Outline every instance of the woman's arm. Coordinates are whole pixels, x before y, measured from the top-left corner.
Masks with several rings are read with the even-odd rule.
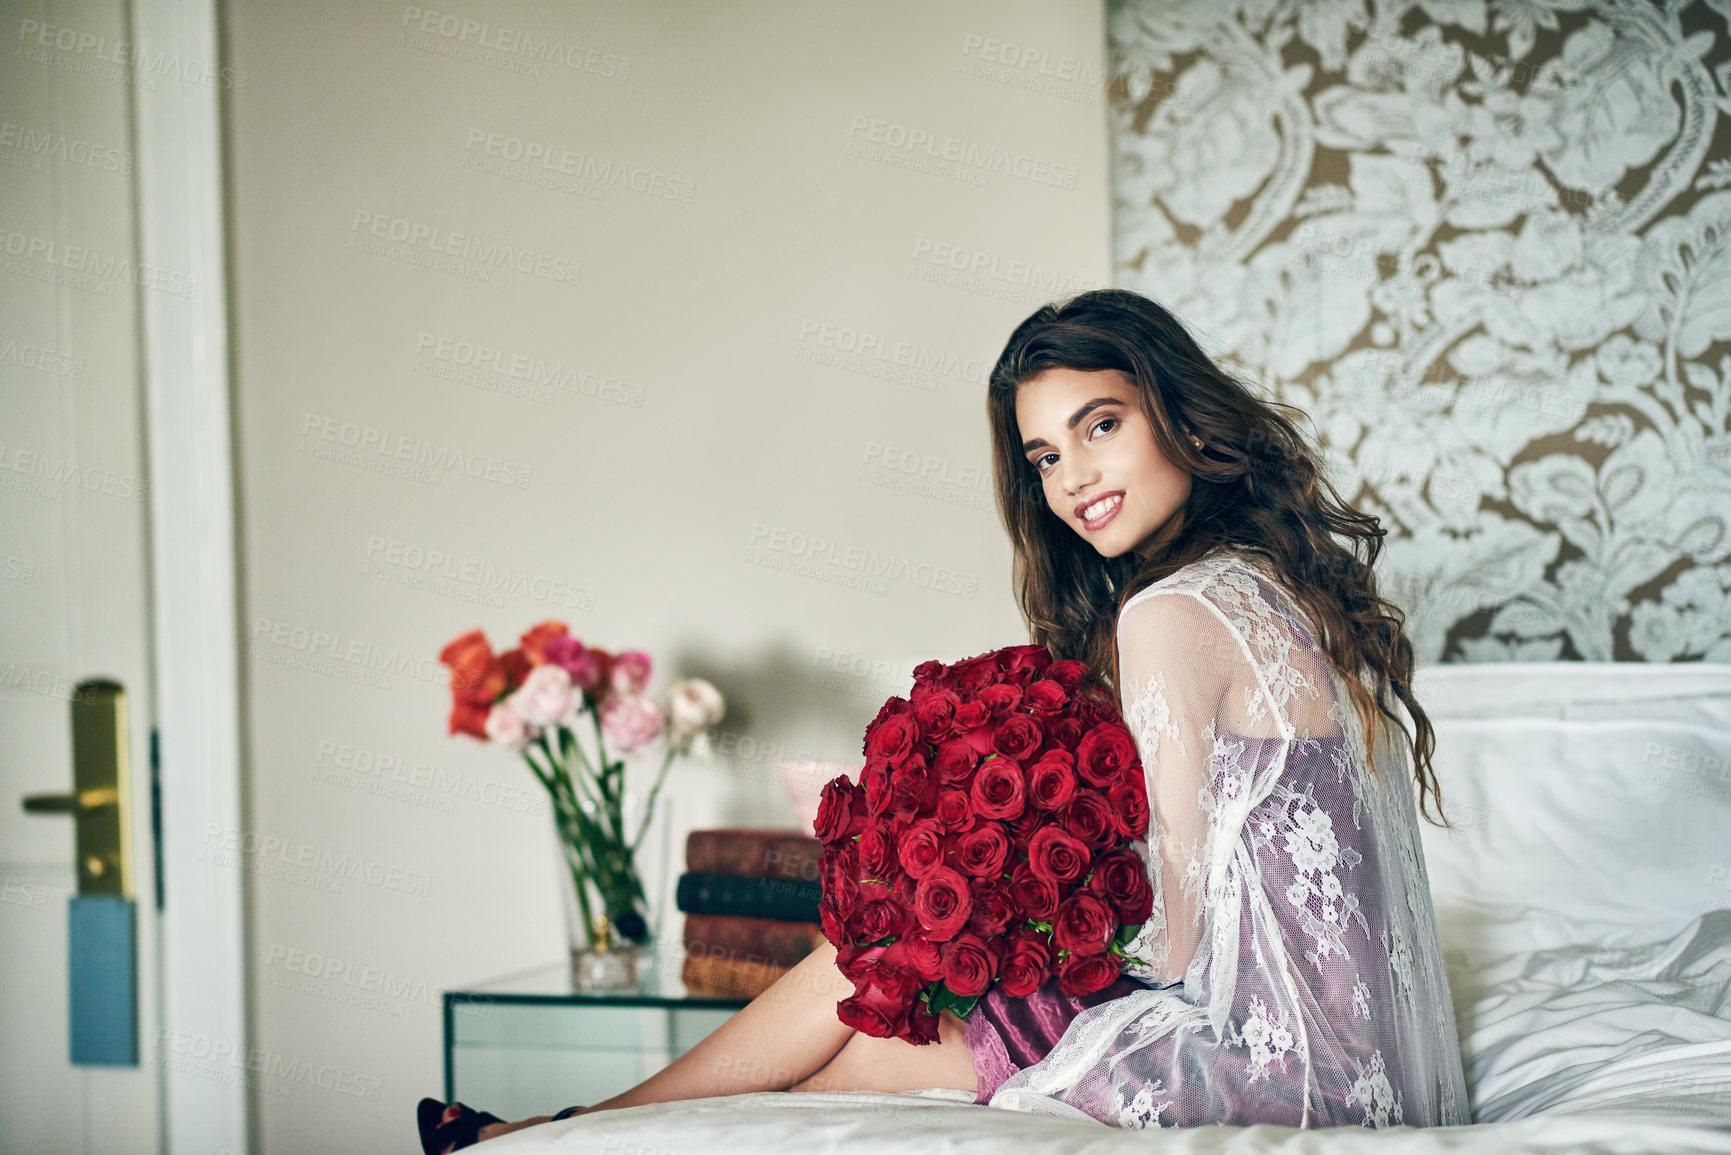
[[[1204,931],[1204,891],[1213,812],[1210,765],[1222,702],[1244,660],[1234,635],[1201,598],[1184,594],[1155,594],[1130,605],[1120,616],[1118,627],[1120,689],[1124,717],[1135,739],[1147,782],[1151,825],[1148,840],[1150,874],[1156,905],[1144,931],[1126,952],[1149,961],[1152,970],[1131,967],[1132,975],[1163,985],[1182,982]]]

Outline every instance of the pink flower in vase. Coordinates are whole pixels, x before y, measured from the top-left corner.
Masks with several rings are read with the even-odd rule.
[[[574,695],[572,676],[564,667],[552,664],[542,664],[531,670],[522,686],[507,700],[524,722],[531,726],[544,727],[558,722],[572,707]]]
[[[651,674],[651,656],[644,651],[624,651],[613,656],[609,675],[612,691],[619,695],[640,695],[647,687]]]
[[[618,751],[628,753],[650,742],[662,732],[663,718],[661,708],[651,699],[644,695],[612,695],[601,704],[599,712],[603,735]]]
[[[545,664],[562,667],[569,675],[573,684],[591,697],[598,697],[606,672],[606,664],[601,655],[585,647],[579,639],[567,635],[548,639],[542,648]]]
[[[669,695],[670,729],[676,742],[682,742],[706,728],[719,722],[725,713],[725,703],[721,694],[711,683],[699,678],[685,678],[677,681],[671,686]]]
[[[484,727],[489,740],[513,751],[521,751],[532,738],[532,733],[516,710],[507,702],[494,706],[488,714]]]

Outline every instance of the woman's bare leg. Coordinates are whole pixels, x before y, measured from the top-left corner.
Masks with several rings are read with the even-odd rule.
[[[633,1088],[586,1108],[585,1112],[756,1091],[793,1090],[908,1090],[949,1085],[972,1091],[977,1085],[961,1022],[947,1013],[940,1017],[940,1043],[918,1048],[902,1041],[859,1035],[836,1018],[835,1003],[853,992],[852,984],[835,967],[835,946],[826,942],[692,1049]],[[483,1128],[481,1138],[486,1139],[549,1120],[545,1115]]]
[[[939,1040],[934,1044],[916,1047],[898,1039],[883,1039],[855,1032],[832,1059],[812,1075],[788,1089],[794,1092],[864,1090],[895,1092],[943,1087],[977,1093],[977,1076],[966,1040],[966,1028],[962,1021],[946,1010],[939,1015]]]
[[[717,1029],[668,1066],[636,1086],[588,1108],[598,1110],[753,1091],[783,1090],[826,1065],[856,1033],[836,1018],[835,1003],[852,993],[853,986],[835,967],[835,947],[826,941]]]

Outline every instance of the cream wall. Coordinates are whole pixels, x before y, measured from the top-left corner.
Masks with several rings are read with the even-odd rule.
[[[507,755],[443,735],[446,695],[433,660],[442,642],[477,624],[501,643],[543,617],[563,617],[585,641],[655,654],[657,691],[681,673],[710,677],[732,702],[716,762],[675,769],[673,828],[794,820],[773,773],[780,757],[853,758],[863,726],[921,659],[959,657],[1026,639],[1009,590],[1009,552],[990,500],[983,375],[1014,324],[1048,296],[1110,280],[1102,15],[1098,3],[502,5],[471,0],[442,23],[401,5],[242,3],[224,7],[229,63],[247,78],[229,106],[233,271],[251,829],[271,851],[251,857],[253,1043],[284,1063],[311,1062],[353,1075],[335,1089],[266,1083],[255,1094],[262,1151],[404,1149],[415,1099],[440,1090],[438,990],[553,961],[562,947],[548,819],[476,797],[534,783]],[[488,163],[489,133],[504,153],[533,144],[660,176],[653,190],[521,182]],[[1008,150],[1017,171],[906,166],[848,150],[912,130],[966,155]],[[458,365],[460,342],[571,370],[570,387],[524,397],[520,379]],[[528,269],[435,267],[435,246],[513,246]],[[577,47],[564,62],[534,66],[496,47],[503,27]],[[873,553],[899,568],[877,588],[851,588],[849,559]],[[288,866],[358,855],[384,886]],[[399,783],[383,760],[441,771],[458,794]],[[525,579],[497,596],[463,576],[481,566]],[[833,542],[804,574],[782,541]],[[359,1007],[330,997],[369,982],[396,988]],[[481,476],[392,457],[460,454]],[[312,955],[339,969],[323,991],[303,989]],[[395,250],[370,230],[381,227],[433,235]],[[440,582],[408,563],[437,551],[451,560]],[[844,655],[876,676],[819,670],[825,655]],[[858,334],[873,343],[867,358],[834,362]],[[373,765],[341,782],[345,748]],[[893,454],[921,462],[914,478],[884,468]]]

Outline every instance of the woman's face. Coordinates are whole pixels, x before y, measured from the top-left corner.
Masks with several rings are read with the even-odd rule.
[[[1161,529],[1177,527],[1174,517],[1190,495],[1190,474],[1165,458],[1142,411],[1135,386],[1118,370],[1083,371],[1061,368],[1046,371],[1022,384],[1016,395],[1016,417],[1026,459],[1039,474],[1048,507],[1105,558],[1157,543]]]

